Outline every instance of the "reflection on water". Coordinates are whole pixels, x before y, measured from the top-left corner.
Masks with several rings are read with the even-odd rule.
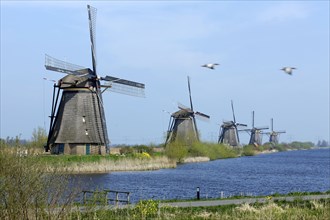
[[[196,187],[200,187],[201,193],[201,198],[219,198],[222,191],[225,196],[242,194],[267,195],[274,193],[284,193],[300,191],[302,192],[323,191],[330,190],[330,149],[321,149],[318,150],[293,151],[230,159],[218,160],[209,162],[185,164],[181,165],[174,169],[167,169],[152,171],[117,172],[105,174],[73,175],[82,183],[84,189],[108,189],[131,192],[131,200],[134,202],[147,199],[172,199],[195,198],[196,194]]]

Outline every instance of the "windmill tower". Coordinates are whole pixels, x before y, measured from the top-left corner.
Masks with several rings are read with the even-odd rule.
[[[273,126],[273,118],[271,118],[271,131],[266,133],[268,136],[269,134],[269,142],[274,144],[278,144],[279,142],[279,136],[281,133],[285,133],[287,132],[283,130],[281,131],[274,131]]]
[[[47,55],[45,57],[45,69],[67,74],[55,84],[54,84],[50,126],[47,143],[45,147],[46,151],[50,150],[54,154],[101,154],[108,153],[110,149],[103,103],[102,95],[105,90],[109,91],[143,97],[145,85],[141,83],[126,80],[111,76],[107,76],[101,77],[97,75],[95,43],[95,31],[96,9],[87,5],[91,46],[92,64],[92,69],[87,68],[59,60]],[[60,93],[62,94],[60,99]]]
[[[195,118],[198,117],[198,118],[207,120],[211,117],[207,115],[200,112],[195,112],[193,108],[192,99],[191,94],[190,79],[188,75],[188,87],[190,102],[190,108],[182,105],[178,105],[179,110],[171,115],[166,139],[165,146],[169,143],[177,142],[182,143],[186,143],[184,144],[190,145],[194,142],[199,141],[199,136]]]
[[[255,127],[254,124],[254,111],[252,111],[252,128],[250,129],[244,129],[241,131],[246,131],[248,132],[250,136],[249,145],[253,145],[257,147],[261,145],[262,145],[262,130],[265,130],[269,128],[267,127]]]
[[[238,126],[248,126],[245,124],[237,123],[234,111],[233,101],[231,101],[231,104],[233,116],[233,121],[229,121],[223,122],[223,123],[220,127],[219,137],[218,142],[219,143],[227,144],[231,146],[238,146],[240,145],[238,133]]]

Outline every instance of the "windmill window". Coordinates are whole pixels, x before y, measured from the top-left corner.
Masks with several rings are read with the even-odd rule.
[[[88,135],[88,130],[86,129],[85,131],[85,135]]]
[[[82,118],[83,123],[85,123],[86,122],[85,117],[84,115]]]

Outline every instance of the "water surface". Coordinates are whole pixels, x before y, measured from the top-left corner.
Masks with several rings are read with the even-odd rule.
[[[218,160],[200,163],[193,163],[180,165],[174,169],[165,169],[153,171],[116,172],[105,174],[75,175],[78,179],[84,183],[84,189],[108,189],[131,192],[131,200],[134,202],[147,199],[176,199],[195,198],[196,194],[196,187],[200,187],[202,198],[219,198],[222,191],[225,196],[238,195],[242,193],[256,195],[268,195],[274,193],[304,192],[325,191],[330,190],[330,149],[319,149],[317,150],[291,151],[260,155],[256,156]]]

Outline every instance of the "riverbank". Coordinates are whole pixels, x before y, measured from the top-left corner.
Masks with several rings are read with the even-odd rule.
[[[180,159],[170,158],[163,152],[158,151],[159,156],[151,156],[147,153],[134,153],[130,156],[120,155],[122,154],[98,155],[55,155],[41,156],[41,160],[45,165],[47,171],[52,172],[56,170],[63,173],[76,174],[104,173],[128,171],[143,171],[176,168],[178,164],[206,162],[213,160],[249,156],[255,156],[261,154],[268,154],[280,152],[278,149],[260,149],[258,150],[250,146],[247,148],[243,148],[235,154],[221,158],[212,158],[205,156],[188,156]],[[288,151],[295,150],[304,150],[302,149],[288,149]]]
[[[280,145],[276,146],[266,145],[256,147],[251,145],[238,148],[231,147],[226,145],[207,143],[197,143],[187,148],[180,145],[170,145],[165,148],[140,145],[128,147],[115,148],[111,148],[110,154],[106,155],[52,155],[38,152],[30,148],[3,148],[4,153],[14,154],[23,157],[31,157],[31,159],[41,162],[48,172],[58,171],[63,173],[74,174],[105,173],[127,171],[141,171],[165,169],[172,168],[176,168],[177,164],[188,163],[194,163],[211,161],[221,159],[249,156],[253,156],[261,154],[268,154],[282,151],[301,150],[308,150],[307,146],[303,147],[299,145],[293,147],[288,145],[284,147]]]
[[[126,205],[117,207],[106,206],[89,209],[85,209],[81,207],[73,210],[73,215],[76,219],[96,217],[99,219],[184,219],[270,219],[330,219],[330,194],[318,194],[316,195],[308,195],[282,196],[274,197],[270,196],[257,198],[248,198],[244,197],[237,199],[209,200],[197,201],[199,200],[189,201],[180,201],[168,203],[151,200],[141,201],[134,205]]]
[[[147,158],[122,158],[114,160],[110,160],[105,158],[95,162],[75,162],[63,164],[63,166],[59,166],[59,164],[46,165],[47,172],[52,172],[56,169],[57,171],[66,173],[75,174],[100,173],[106,173],[124,171],[140,171],[155,170],[172,168],[176,168],[176,162],[173,160],[171,160],[165,156],[157,156],[159,157]]]

